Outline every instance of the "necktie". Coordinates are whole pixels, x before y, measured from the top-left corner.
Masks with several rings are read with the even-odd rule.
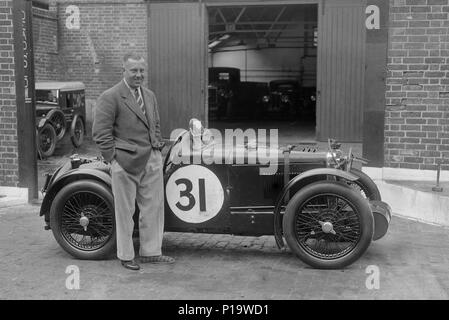
[[[144,115],[146,114],[145,109],[144,103],[142,97],[139,92],[139,88],[135,89],[135,96],[137,103],[139,106]]]

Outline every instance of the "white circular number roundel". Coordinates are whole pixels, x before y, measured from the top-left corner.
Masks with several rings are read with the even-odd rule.
[[[222,207],[224,200],[224,192],[220,181],[216,175],[210,170],[205,167],[197,165],[191,165],[177,169],[170,177],[166,185],[166,197],[170,208],[175,215],[182,220],[189,223],[201,223],[209,220],[216,216]]]

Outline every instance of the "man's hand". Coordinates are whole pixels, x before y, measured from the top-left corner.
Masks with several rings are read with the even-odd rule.
[[[161,151],[165,146],[165,142],[159,142],[156,147],[157,150]]]

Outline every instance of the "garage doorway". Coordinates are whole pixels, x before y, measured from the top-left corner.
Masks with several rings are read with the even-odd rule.
[[[280,138],[285,136],[294,138],[293,143],[311,138],[317,141],[327,141],[328,137],[344,142],[363,142],[363,123],[366,56],[365,0],[336,0],[330,1],[306,0],[284,3],[251,1],[235,0],[231,3],[218,3],[214,1],[196,2],[149,2],[149,83],[156,93],[159,99],[162,132],[164,137],[169,137],[172,130],[185,127],[191,117],[195,117],[202,120],[208,127],[225,128],[279,128]],[[268,85],[272,80],[281,80],[280,86],[287,91],[290,84],[281,81],[297,81],[300,90],[299,106],[309,103],[313,108],[299,110],[285,103],[287,98]],[[303,88],[310,90],[312,94],[304,94]],[[225,87],[234,87],[231,94]]]
[[[318,21],[318,4],[296,4],[294,5],[254,5],[208,6],[208,114],[209,126],[219,129],[278,128],[281,141],[290,140],[315,140],[316,115]]]

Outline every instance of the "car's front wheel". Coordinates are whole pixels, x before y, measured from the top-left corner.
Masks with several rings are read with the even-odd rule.
[[[38,129],[38,136],[37,140],[38,144],[38,152],[40,153],[41,157],[46,158],[52,156],[55,150],[57,138],[55,129],[54,128],[51,124],[47,122],[45,125]]]
[[[82,118],[77,115],[76,115],[73,120],[71,124],[71,140],[73,145],[77,148],[81,146],[83,142],[84,138],[84,124]]]
[[[102,183],[92,180],[79,180],[64,186],[57,194],[52,204],[50,211],[50,225],[55,238],[61,247],[75,258],[93,260],[105,259],[112,255],[115,251],[116,245],[116,240],[114,206],[113,196],[111,190]]]
[[[66,131],[66,122],[64,114],[61,110],[53,109],[48,115],[48,117],[54,128],[56,133],[56,136],[57,140],[61,140],[64,136]]]
[[[321,181],[306,186],[297,192],[288,203],[283,219],[283,230],[285,238],[291,250],[305,263],[315,268],[326,269],[338,269],[346,267],[357,260],[366,250],[370,244],[373,236],[374,220],[368,202],[363,197],[348,186],[335,182],[325,182]]]

